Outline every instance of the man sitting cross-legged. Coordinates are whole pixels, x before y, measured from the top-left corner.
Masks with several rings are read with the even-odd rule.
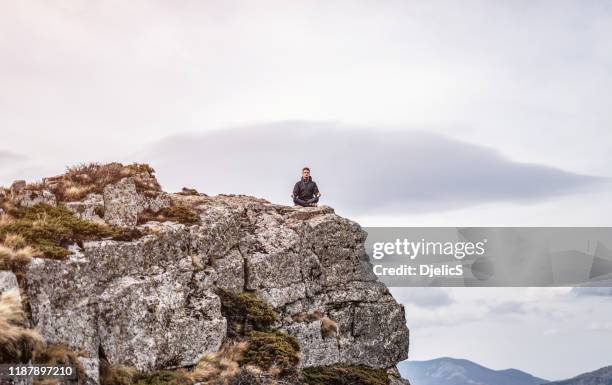
[[[316,207],[319,199],[321,195],[318,189],[317,185],[312,179],[310,175],[310,170],[307,166],[302,169],[302,176],[301,180],[296,183],[294,187],[292,196],[294,204],[305,207]]]

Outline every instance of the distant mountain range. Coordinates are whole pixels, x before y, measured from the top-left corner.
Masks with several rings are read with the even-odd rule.
[[[612,366],[608,366],[589,373],[582,374],[572,378],[565,380],[560,381],[550,382],[546,385],[612,385]]]
[[[582,374],[566,380],[550,382],[515,369],[495,370],[487,368],[468,360],[445,357],[427,361],[402,361],[397,366],[402,376],[410,381],[411,385],[539,385],[543,384],[550,385],[612,385],[612,366],[605,367],[592,372]]]
[[[516,369],[494,370],[487,368],[465,359],[457,359],[445,357],[427,361],[404,361],[398,364],[398,368],[403,377],[408,379],[412,385],[539,385],[545,383],[552,384],[547,381]]]

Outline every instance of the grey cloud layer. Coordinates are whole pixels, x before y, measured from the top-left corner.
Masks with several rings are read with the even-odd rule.
[[[599,178],[567,172],[560,169],[508,160],[492,149],[418,131],[395,130],[385,131],[317,122],[283,122],[272,124],[230,129],[203,135],[177,136],[163,140],[139,157],[145,160],[153,160],[161,180],[168,188],[179,189],[184,181],[192,181],[203,191],[210,193],[245,193],[263,197],[279,202],[289,202],[289,195],[303,165],[310,165],[315,180],[324,194],[324,202],[340,209],[355,212],[389,211],[396,209],[419,211],[438,210],[496,201],[518,202],[545,199],[556,195],[573,193],[599,180]]]
[[[10,151],[2,150],[0,150],[0,166],[4,166],[11,165],[12,162],[17,162],[22,161],[26,159],[25,157],[19,154],[14,153]]]
[[[573,287],[572,292],[580,296],[597,296],[608,297],[606,296],[612,297],[612,287],[593,287],[591,288],[574,288]]]

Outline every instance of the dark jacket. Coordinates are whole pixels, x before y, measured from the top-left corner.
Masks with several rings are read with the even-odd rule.
[[[307,181],[303,178],[295,184],[293,191],[293,196],[300,199],[307,200],[313,198],[319,191],[316,183],[310,177]]]

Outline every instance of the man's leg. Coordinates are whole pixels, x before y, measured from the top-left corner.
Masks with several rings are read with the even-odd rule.
[[[319,200],[319,198],[318,197],[314,197],[306,201],[306,203],[307,205],[316,206],[316,204]]]
[[[297,205],[305,207],[309,204],[305,201],[297,197],[293,199],[294,204]]]

